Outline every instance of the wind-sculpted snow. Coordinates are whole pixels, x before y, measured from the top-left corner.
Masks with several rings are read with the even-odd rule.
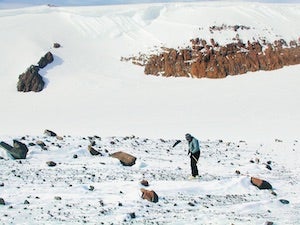
[[[189,158],[187,154],[187,144],[184,140],[173,148],[172,147],[176,140],[153,139],[134,137],[112,137],[102,138],[98,136],[81,137],[69,136],[63,136],[60,141],[55,137],[26,135],[22,137],[0,137],[9,144],[12,138],[20,140],[28,146],[29,150],[26,160],[12,160],[7,158],[2,148],[0,152],[4,159],[0,159],[0,198],[4,199],[6,205],[0,205],[2,214],[0,223],[7,224],[131,224],[188,224],[195,222],[202,224],[263,224],[268,221],[280,224],[296,224],[299,220],[299,166],[296,162],[299,150],[299,144],[297,140],[291,142],[277,141],[270,144],[262,144],[248,143],[244,141],[234,142],[228,142],[220,140],[201,140],[201,155],[198,165],[200,173],[200,180],[186,180],[190,172]],[[116,159],[108,155],[121,150],[137,157],[136,165],[130,167],[124,166]],[[155,191],[159,197],[158,203],[151,203],[141,198],[140,183],[144,178],[148,181],[150,185],[146,189]],[[266,190],[261,190],[250,184],[250,176],[262,177],[272,183],[277,196]],[[86,150],[91,143],[103,155],[93,156]],[[290,158],[288,163],[282,162],[282,155]],[[57,164],[51,168],[46,164],[51,160]],[[45,143],[44,149],[36,144],[39,140]],[[287,199],[290,203],[285,205],[278,200]],[[244,175],[238,175],[234,172],[238,169]],[[267,161],[273,170],[266,169]],[[284,152],[280,153],[283,148]]]

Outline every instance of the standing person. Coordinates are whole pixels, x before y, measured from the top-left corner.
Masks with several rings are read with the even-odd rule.
[[[188,141],[188,145],[189,149],[188,155],[190,155],[191,175],[189,178],[190,179],[199,178],[198,170],[197,165],[198,160],[200,156],[200,150],[199,141],[194,137],[190,134],[188,132],[185,136],[186,140]]]

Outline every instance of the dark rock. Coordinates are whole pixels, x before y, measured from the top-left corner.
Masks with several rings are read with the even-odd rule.
[[[39,68],[43,68],[47,66],[48,64],[52,63],[54,59],[52,54],[51,52],[47,52],[45,55],[46,56],[41,57],[41,58],[38,63]]]
[[[283,204],[289,204],[289,201],[284,199],[280,199],[279,201]]]
[[[89,190],[92,191],[96,188],[95,187],[91,185],[90,187],[89,185]]]
[[[51,161],[47,161],[46,163],[49,167],[53,167],[57,165],[55,162]]]
[[[5,202],[3,198],[0,198],[0,205],[5,205]]]
[[[274,223],[270,221],[268,221],[264,224],[267,225],[273,225]]]
[[[53,46],[55,48],[60,48],[62,46],[58,43],[54,43]]]
[[[92,155],[94,156],[102,154],[100,152],[96,150],[90,145],[88,146],[88,150],[91,154]]]
[[[116,152],[110,155],[111,157],[119,159],[122,164],[122,165],[127,166],[133,166],[135,163],[136,159],[137,158],[127,153],[120,151],[118,152]]]
[[[136,218],[136,216],[134,212],[130,213],[129,212],[129,217],[132,219]]]
[[[44,132],[45,135],[53,137],[56,137],[58,135],[56,133],[50,130],[46,129]]]
[[[21,92],[31,92],[29,91],[39,92],[43,90],[45,83],[43,80],[43,79],[39,73],[38,74],[39,68],[39,67],[32,65],[27,69],[27,71],[19,76],[19,80],[17,86],[17,90]]]
[[[181,143],[181,140],[177,140],[173,145],[172,147],[174,148],[174,147],[180,143]]]
[[[24,204],[30,204],[30,203],[27,199],[26,201],[25,199]]]
[[[78,156],[79,155],[75,154],[73,156],[74,159],[78,158]]]
[[[54,199],[57,200],[61,200],[63,199],[59,196],[55,196]]]
[[[139,183],[142,183],[140,184],[147,187],[148,185],[149,187],[149,182],[147,180],[143,180]]]
[[[4,183],[0,183],[0,187],[3,187],[4,185]]]
[[[270,165],[266,165],[266,167],[268,170],[272,170],[271,166]]]
[[[10,156],[14,159],[25,159],[27,154],[28,150],[27,146],[21,142],[17,141],[18,140],[13,140],[13,146],[11,146],[8,144],[4,142],[2,142],[0,143],[0,147],[4,148]]]

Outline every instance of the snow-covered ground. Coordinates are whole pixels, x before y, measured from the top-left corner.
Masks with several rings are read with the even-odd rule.
[[[268,221],[277,224],[299,224],[299,211],[300,207],[299,196],[299,141],[283,142],[278,141],[271,144],[250,144],[244,141],[234,142],[226,142],[218,140],[201,140],[202,152],[198,165],[201,177],[197,180],[188,181],[187,177],[190,172],[189,161],[187,154],[187,143],[183,141],[172,149],[176,140],[148,139],[131,136],[127,137],[109,137],[111,138],[65,136],[63,140],[41,135],[17,137],[28,145],[30,150],[26,160],[0,160],[1,181],[5,185],[0,188],[0,195],[6,202],[6,206],[0,206],[2,215],[0,219],[0,224],[193,224],[264,224]],[[236,169],[245,174],[267,180],[273,186],[277,196],[266,190],[260,190],[251,184],[248,176],[235,174]],[[109,154],[122,150],[137,157],[136,165],[130,167],[125,167],[116,159],[109,157]],[[152,203],[141,198],[140,183],[144,178],[151,184],[146,189],[155,191],[159,197],[159,203]],[[96,142],[95,149],[101,152],[104,156],[92,156],[87,149],[91,139]],[[38,145],[30,146],[38,141],[43,141],[47,146],[47,150],[43,150]],[[53,161],[58,164],[54,167],[48,167],[46,161]],[[290,201],[287,205],[280,203],[281,198]],[[16,136],[4,138],[8,143]],[[268,161],[272,171],[266,168]],[[135,218],[131,218],[130,213],[135,213]]]
[[[121,61],[120,58],[151,52],[164,46],[169,47],[187,46],[190,39],[198,37],[208,39],[213,38],[221,44],[230,43],[237,33],[233,31],[209,32],[209,26],[234,25],[244,25],[252,28],[238,32],[242,41],[264,39],[271,41],[282,38],[287,41],[300,39],[300,4],[290,1],[286,3],[246,2],[242,1],[228,2],[151,3],[143,4],[93,6],[93,1],[81,1],[80,7],[68,6],[67,2],[60,7],[50,7],[37,1],[32,2],[20,1],[0,1],[0,103],[0,140],[11,144],[15,138],[29,144],[41,139],[49,146],[47,151],[30,145],[27,160],[8,160],[4,152],[0,150],[5,160],[0,160],[0,198],[4,198],[6,205],[0,207],[2,215],[0,222],[6,224],[111,224],[135,223],[140,224],[191,224],[263,224],[267,221],[272,221],[276,224],[299,224],[299,180],[300,88],[300,66],[290,66],[276,71],[251,73],[240,76],[231,76],[221,80],[153,77],[143,75],[143,68]],[[35,64],[48,50],[54,54],[54,62],[40,71],[47,85],[41,93],[21,93],[16,90],[18,78],[31,64]],[[186,181],[190,171],[185,142],[171,148],[176,139],[182,139],[187,132],[194,134],[202,143],[202,157],[199,163],[202,178],[198,181]],[[271,195],[269,191],[260,191],[251,185],[248,177],[234,174],[237,169],[246,174],[266,179],[274,186],[277,196]],[[137,165],[125,168],[115,159],[110,158],[107,154],[121,149],[138,157]],[[158,204],[150,203],[140,198],[140,181],[143,177],[149,180],[151,189],[155,190],[160,198]],[[100,136],[101,140],[96,138],[97,148],[103,151],[103,157],[93,157],[87,152],[88,136]],[[51,129],[65,137],[62,141],[40,135],[46,129]],[[45,163],[51,159],[59,164],[50,168]],[[282,198],[289,200],[290,204],[284,205],[278,201]],[[266,161],[271,161],[272,171],[265,168]],[[57,49],[52,48],[54,41],[63,46]],[[259,164],[248,162],[256,158],[260,159]],[[129,218],[130,212],[135,212],[136,218]],[[37,6],[19,8],[29,3]],[[29,201],[30,205],[24,205],[25,200]],[[95,188],[92,192],[90,186]]]

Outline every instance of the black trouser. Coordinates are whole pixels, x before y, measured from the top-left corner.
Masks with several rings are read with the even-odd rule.
[[[190,159],[191,157],[191,166],[192,176],[197,176],[198,174],[198,172],[197,163],[200,156],[200,151],[197,152],[192,154],[191,153]]]

